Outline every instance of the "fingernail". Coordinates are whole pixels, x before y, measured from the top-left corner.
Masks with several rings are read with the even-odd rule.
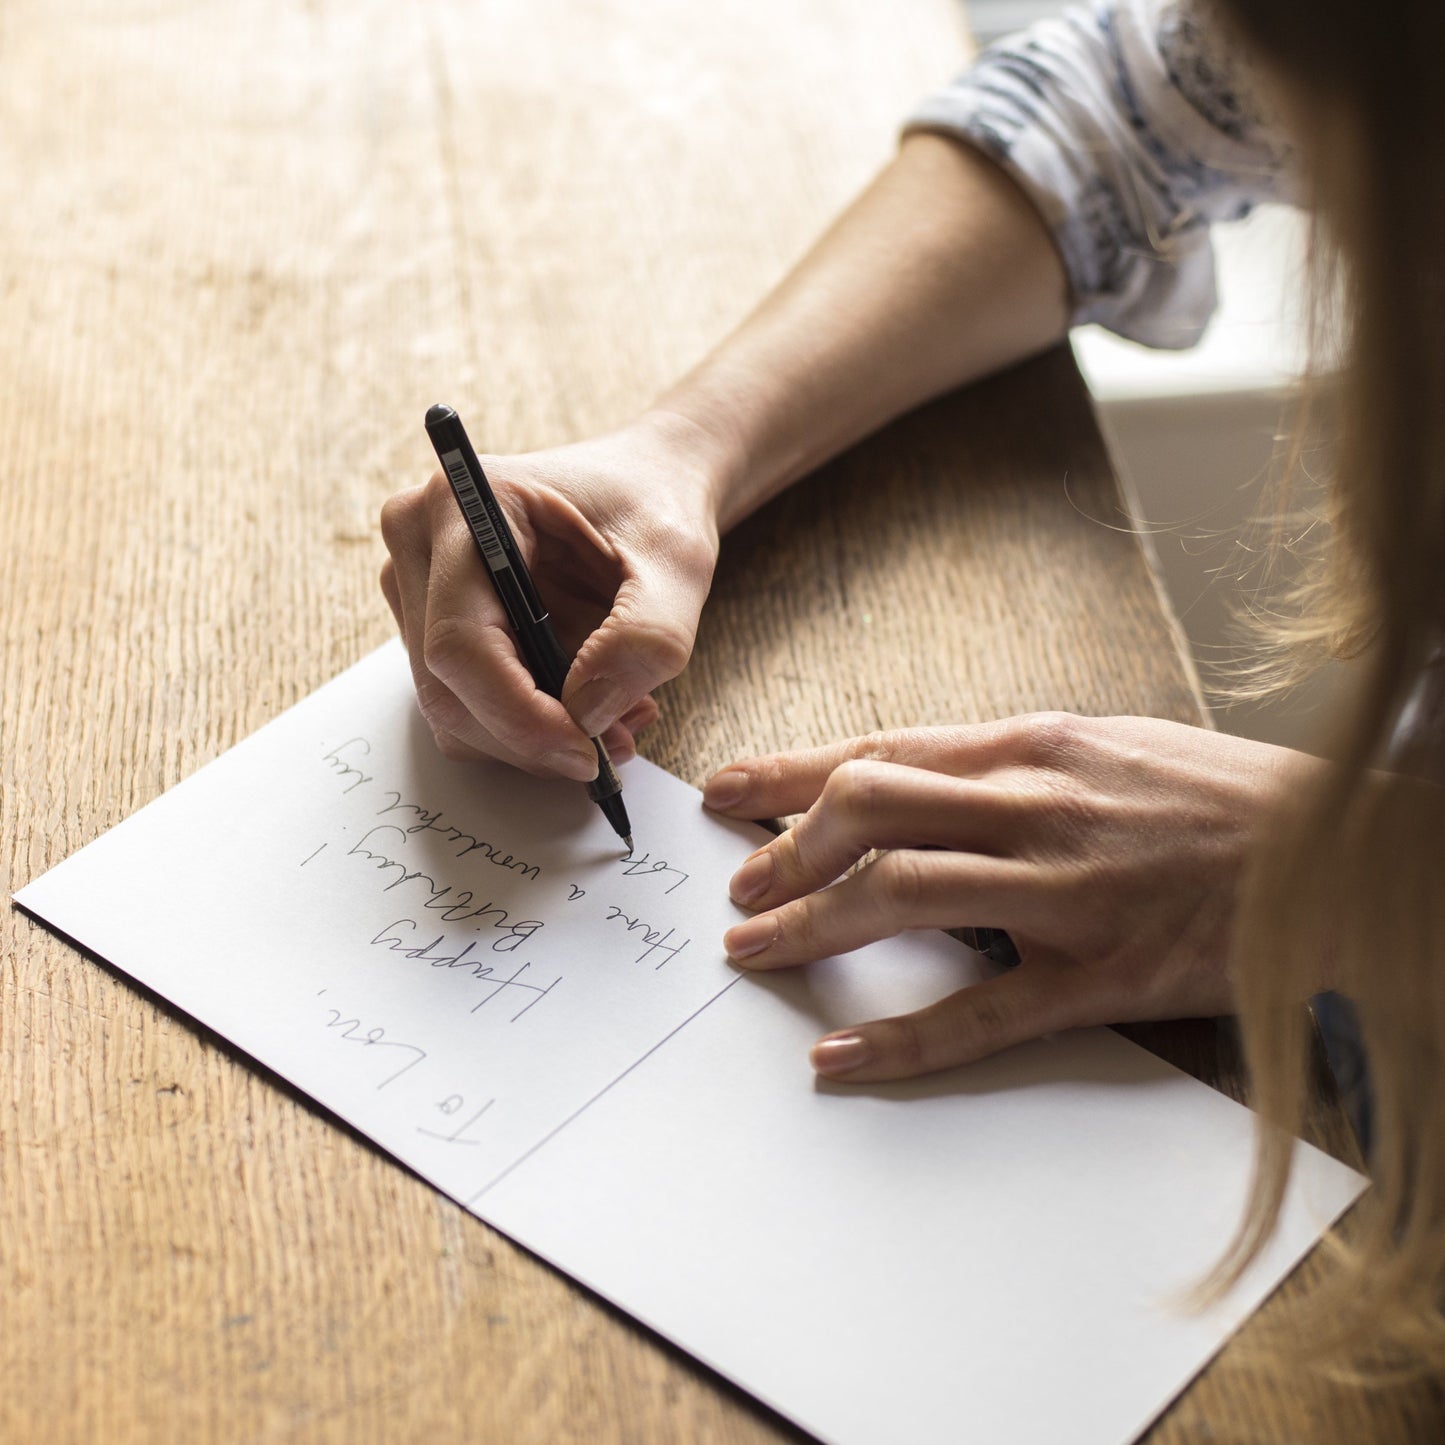
[[[736,902],[743,905],[750,904],[763,895],[771,884],[774,876],[774,865],[770,849],[763,849],[748,859],[734,875],[730,883],[730,896]]]
[[[737,960],[764,952],[776,939],[779,930],[776,920],[771,914],[749,920],[732,928],[724,935],[723,942],[729,957]]]
[[[866,1039],[856,1032],[824,1038],[814,1045],[810,1056],[814,1069],[823,1075],[836,1076],[849,1073],[868,1062],[871,1056],[871,1050]]]
[[[580,728],[590,737],[597,736],[618,719],[629,700],[621,688],[606,679],[595,679],[583,686],[571,702]]]
[[[740,802],[748,788],[749,780],[747,773],[741,769],[729,768],[718,773],[704,785],[704,803],[714,810],[726,810]]]
[[[598,775],[598,760],[594,750],[577,750],[566,749],[547,752],[541,760],[544,766],[568,778],[584,782],[592,781]]]

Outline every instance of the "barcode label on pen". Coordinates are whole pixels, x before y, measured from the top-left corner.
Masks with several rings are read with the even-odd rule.
[[[443,454],[442,460],[455,494],[486,561],[493,571],[503,570],[508,564],[501,542],[474,480],[459,449]]]

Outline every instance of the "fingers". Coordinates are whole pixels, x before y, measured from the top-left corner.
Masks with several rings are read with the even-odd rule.
[[[540,692],[518,652],[503,608],[492,587],[470,533],[444,483],[430,497],[432,553],[426,596],[422,651],[424,666],[460,705],[460,712],[435,699],[436,724],[466,740],[473,720],[481,720],[486,731],[513,756],[540,762],[545,770],[586,781],[595,775],[595,752],[559,703]]]
[[[382,530],[391,557],[382,574],[382,587],[405,640],[420,708],[444,754],[454,758],[496,757],[535,773],[587,780],[596,775],[596,754],[558,702],[541,693],[518,656],[502,609],[441,472],[424,487],[400,494],[383,507]]]
[[[620,764],[630,761],[636,754],[635,734],[649,726],[656,720],[659,711],[657,703],[650,696],[643,699],[602,734],[602,740],[614,764]]]
[[[753,970],[780,968],[848,952],[911,928],[942,928],[979,923],[1027,932],[1034,919],[1028,866],[1015,860],[943,851],[895,850],[833,886],[793,900],[732,927],[722,940],[729,957]]]
[[[391,557],[383,569],[382,586],[407,646],[419,703],[440,747],[450,756],[494,756],[537,773],[587,780],[596,775],[596,755],[587,738],[599,734],[620,762],[635,754],[634,733],[657,717],[651,688],[680,671],[689,654],[717,547],[700,530],[668,524],[651,516],[637,551],[618,552],[566,500],[536,501],[553,525],[551,545],[586,542],[585,556],[625,570],[621,582],[606,584],[612,612],[584,642],[568,677],[567,708],[536,688],[444,476],[438,472],[425,487],[397,495],[383,508],[382,529]],[[518,537],[535,537],[535,515],[515,519]],[[571,602],[586,593],[580,581]]]
[[[393,497],[383,507],[381,517],[383,537],[390,554],[382,569],[381,584],[407,650],[420,711],[430,727],[439,748],[446,756],[461,760],[496,754],[478,725],[469,716],[450,690],[431,673],[423,658],[428,579],[432,558],[431,540],[427,522],[426,487],[416,487]],[[467,736],[457,735],[460,728]]]
[[[691,655],[700,611],[707,592],[713,561],[686,538],[671,537],[668,546],[631,560],[632,572],[620,585],[611,611],[600,627],[583,643],[572,666],[562,698],[568,710],[588,736],[598,735],[662,683],[680,673]]]
[[[962,990],[912,1014],[873,1021],[827,1035],[812,1047],[811,1060],[819,1075],[859,1083],[903,1079],[975,1061],[1047,1033],[1100,1020],[1090,1016],[1087,997],[1071,978],[1069,970],[1034,964]]]
[[[417,503],[423,488],[391,500],[382,514],[389,545],[404,559],[400,567],[391,555],[382,563],[380,586],[396,621],[402,639],[425,634],[430,549],[420,547],[426,536],[415,532],[404,516],[399,522],[395,511]],[[499,758],[536,769],[535,759],[518,757],[466,710],[464,702],[427,668],[420,651],[409,648],[415,686],[441,752],[454,759]],[[602,737],[614,763],[625,763],[636,755],[635,735],[656,721],[659,705],[648,695],[631,707]],[[409,630],[407,613],[419,620]]]
[[[755,818],[806,811],[817,800],[831,774],[843,764],[857,759],[889,762],[961,777],[982,775],[999,756],[1006,742],[1003,724],[994,724],[925,728],[878,732],[807,750],[742,759],[719,771],[704,787],[704,801],[713,810],[735,816]]]
[[[1188,1016],[1227,1009],[1232,997],[1228,966],[1237,887],[1260,827],[1285,784],[1276,758],[1248,751],[1261,746],[1155,720],[1085,718],[1042,712],[985,726],[880,734],[809,752],[747,759],[719,772],[708,785],[705,801],[721,811],[749,816],[805,812],[793,832],[758,849],[732,880],[733,897],[762,911],[726,933],[727,952],[749,968],[774,969],[849,951],[907,928],[977,925],[1008,929],[1023,954],[1018,969],[918,1013],[859,1025],[818,1042],[814,1066],[829,1076],[881,1081],[960,1063],[1052,1029],[1128,1019]],[[893,850],[834,883],[868,848]]]
[[[994,854],[1008,851],[1016,833],[1017,800],[1012,794],[989,785],[889,763],[857,760],[843,763],[829,775],[818,800],[798,824],[756,851],[735,874],[729,891],[735,902],[754,908],[770,908],[831,883],[873,848],[946,847],[960,852]]]

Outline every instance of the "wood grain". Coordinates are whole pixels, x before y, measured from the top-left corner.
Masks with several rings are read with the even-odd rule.
[[[497,452],[560,442],[622,421],[736,321],[890,151],[899,116],[966,54],[960,15],[947,0],[884,7],[867,0],[484,0],[309,0],[8,0],[0,15],[0,883],[15,888],[157,795],[385,639],[391,624],[377,590],[380,501],[430,470],[421,413],[444,397]],[[164,1004],[7,910],[0,981],[0,1439],[20,1441],[756,1441],[798,1438],[791,1428],[497,1235]],[[1196,717],[1194,697],[1139,549],[1121,531],[1107,464],[1072,364],[1060,353],[904,420],[753,519],[729,541],[693,669],[668,691],[648,752],[695,782],[732,755],[879,727],[1053,707]],[[1234,1345],[1157,1428],[1161,1440],[1416,1439],[1439,1418],[1429,1392],[1380,1397],[1260,1370]],[[1156,1038],[1207,1076],[1235,1078],[1211,1025]],[[877,566],[883,538],[907,563],[898,576]]]

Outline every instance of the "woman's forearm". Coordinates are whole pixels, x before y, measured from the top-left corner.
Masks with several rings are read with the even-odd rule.
[[[477,584],[475,547],[442,474],[389,502],[382,520],[390,557],[381,582],[407,646],[423,711],[448,757],[497,757],[545,775],[590,778],[596,767],[592,736],[627,755],[636,730],[657,714],[650,692],[686,665],[716,559],[719,533],[834,453],[926,399],[1045,347],[1063,333],[1068,313],[1063,270],[1043,221],[1015,185],[980,155],[939,137],[919,136],[904,143],[899,155],[762,305],[703,362],[633,423],[603,437],[521,457],[488,458],[488,471],[526,547],[564,639],[577,651],[560,707],[526,680],[491,589]]]
[[[1048,229],[1032,203],[1001,170],[975,150],[943,137],[920,133],[905,140],[897,156],[741,326],[653,406],[653,420],[685,430],[714,478],[714,498],[720,530],[730,526],[799,477],[895,417],[934,396],[1044,349],[1064,335],[1069,315],[1067,279]]]

